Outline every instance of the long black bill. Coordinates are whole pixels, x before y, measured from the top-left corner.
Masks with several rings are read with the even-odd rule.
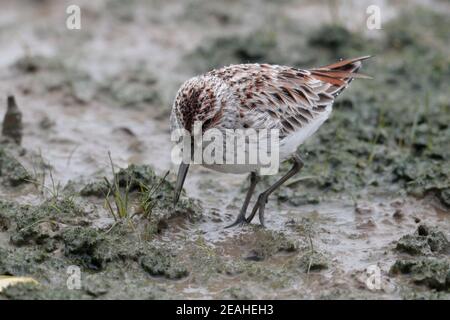
[[[176,205],[179,199],[184,183],[189,167],[189,164],[186,164],[182,162],[181,163],[179,167],[176,185],[175,190],[174,205]]]

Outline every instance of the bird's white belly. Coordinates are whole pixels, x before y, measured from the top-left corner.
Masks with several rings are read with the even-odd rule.
[[[322,114],[321,116],[316,118],[300,129],[281,140],[279,146],[279,157],[275,157],[278,161],[277,168],[280,163],[290,158],[291,155],[296,152],[299,146],[305,142],[305,140],[315,133],[319,128],[328,118],[332,110],[331,104]],[[224,173],[242,174],[254,171],[258,171],[263,165],[259,163],[255,164],[248,164],[228,163],[218,164],[214,163],[210,164],[202,163],[203,166],[209,169]],[[247,146],[245,150],[249,150]],[[275,158],[271,158],[272,161]]]
[[[274,161],[277,168],[279,163],[278,155],[272,159],[271,154],[267,154],[268,150],[261,150],[260,148],[256,148],[257,145],[249,144],[249,140],[245,139],[242,145],[241,143],[238,148],[236,139],[231,141],[233,141],[231,145],[223,144],[222,148],[214,149],[208,149],[208,145],[212,144],[209,142],[203,141],[202,154],[203,156],[201,165],[209,169],[224,173],[242,174],[258,170],[263,167],[270,167]],[[231,153],[227,155],[227,148],[231,147]],[[219,152],[216,156],[215,151]],[[210,151],[214,150],[214,153]]]
[[[315,133],[318,129],[328,118],[332,110],[331,104],[327,108],[320,117],[318,117],[303,127],[299,130],[289,135],[280,141],[280,161],[284,161],[297,151],[297,148],[306,141],[309,137]]]

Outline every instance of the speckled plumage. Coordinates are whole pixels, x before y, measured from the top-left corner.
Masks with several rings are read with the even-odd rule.
[[[171,130],[184,129],[192,133],[194,122],[201,121],[203,133],[210,128],[218,129],[224,133],[229,129],[243,129],[250,128],[256,131],[264,129],[279,129],[279,162],[292,157],[293,167],[276,182],[259,195],[250,216],[246,218],[246,211],[258,181],[258,169],[262,169],[262,164],[215,163],[202,165],[215,170],[230,173],[241,173],[250,172],[250,185],[244,203],[236,220],[229,227],[251,222],[257,211],[262,225],[264,225],[264,211],[269,195],[290,178],[299,172],[303,166],[303,162],[297,151],[298,147],[326,121],[331,113],[334,100],[355,77],[365,77],[357,73],[361,66],[361,61],[370,57],[362,57],[354,59],[343,60],[327,66],[306,70],[283,66],[263,64],[244,64],[228,66],[193,78],[184,83],[179,90],[172,108],[171,121]],[[180,163],[175,192],[174,203],[177,203],[189,167],[188,163]],[[207,145],[203,141],[203,149]]]
[[[171,118],[171,129],[183,128],[191,132],[194,121],[203,121],[203,131],[211,128],[224,129],[280,129],[280,156],[281,160],[288,158],[305,140],[317,130],[330,115],[333,103],[338,94],[356,77],[364,77],[357,73],[361,65],[361,61],[369,57],[362,57],[354,59],[344,60],[331,65],[313,69],[305,70],[284,66],[264,64],[246,64],[234,65],[211,71],[186,81],[181,87],[178,92],[173,106]]]

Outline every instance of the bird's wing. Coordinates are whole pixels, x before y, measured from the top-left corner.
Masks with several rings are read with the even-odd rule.
[[[234,91],[240,106],[240,117],[245,127],[257,129],[279,129],[281,137],[286,136],[300,129],[323,115],[333,103],[335,98],[350,82],[354,77],[365,77],[357,73],[361,65],[361,61],[369,57],[363,57],[355,59],[344,60],[331,65],[309,70],[305,70],[282,66],[263,64],[252,64],[234,65],[213,71],[211,75],[217,76],[227,82]]]

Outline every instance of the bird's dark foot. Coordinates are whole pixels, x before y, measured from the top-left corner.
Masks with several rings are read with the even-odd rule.
[[[261,226],[265,228],[265,221],[264,217],[265,205],[267,202],[267,197],[263,205],[260,206],[259,211],[259,218]]]
[[[258,197],[258,199],[253,209],[251,214],[246,220],[247,223],[250,223],[253,219],[256,214],[257,210],[258,211],[259,219],[262,227],[265,227],[265,223],[264,216],[265,206],[268,200],[268,196],[264,193],[261,193]]]
[[[231,224],[225,227],[225,229],[230,228],[237,226],[242,226],[246,224],[248,224],[247,219],[245,217],[245,212],[244,214],[240,213],[235,221]]]

